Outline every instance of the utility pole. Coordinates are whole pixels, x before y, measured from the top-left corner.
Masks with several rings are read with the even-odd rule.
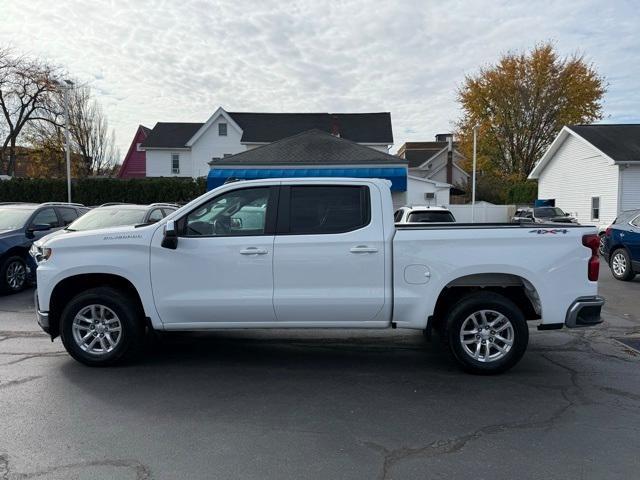
[[[476,124],[473,128],[473,156],[472,179],[472,202],[471,215],[472,223],[475,223],[475,208],[476,186],[476,176],[477,154],[477,133],[478,125]]]

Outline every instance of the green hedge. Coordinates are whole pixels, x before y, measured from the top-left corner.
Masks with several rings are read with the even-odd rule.
[[[73,179],[72,186],[72,201],[88,205],[98,205],[110,202],[120,202],[144,204],[159,202],[187,202],[206,192],[206,178],[200,178],[196,180],[180,178],[154,178],[132,179],[99,178]],[[0,181],[0,202],[9,202],[13,201],[42,203],[52,201],[67,201],[67,187],[65,179],[18,178],[4,181]]]
[[[523,182],[515,183],[508,188],[507,193],[507,203],[520,204],[533,204],[537,196],[538,185],[536,181],[525,181]]]

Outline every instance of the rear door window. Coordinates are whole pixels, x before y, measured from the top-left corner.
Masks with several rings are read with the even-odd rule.
[[[78,213],[75,209],[71,208],[63,207],[59,207],[58,212],[61,218],[62,223],[63,227],[68,225],[78,218]]]
[[[308,186],[290,186],[288,225],[282,225],[281,233],[298,234],[334,234],[347,232],[359,229],[369,224],[370,220],[369,197],[369,189],[365,186]]]

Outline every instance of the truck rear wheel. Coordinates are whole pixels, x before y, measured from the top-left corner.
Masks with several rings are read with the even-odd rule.
[[[66,350],[74,359],[88,366],[109,366],[129,358],[139,349],[144,333],[144,326],[139,311],[132,299],[119,290],[108,287],[100,287],[84,291],[73,298],[64,309],[60,319],[61,338]]]
[[[523,314],[513,302],[504,296],[491,292],[478,292],[462,298],[450,311],[447,326],[447,337],[449,348],[453,356],[466,372],[477,374],[494,374],[501,373],[511,368],[522,358],[528,343],[528,327]]]

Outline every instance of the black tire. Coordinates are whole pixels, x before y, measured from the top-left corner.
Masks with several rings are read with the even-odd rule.
[[[527,323],[521,310],[509,299],[501,295],[491,292],[479,292],[465,296],[456,304],[451,309],[448,316],[446,337],[450,352],[459,365],[468,373],[489,375],[502,373],[513,367],[523,356],[528,344],[529,334]],[[473,325],[473,320],[467,321],[475,312],[478,320],[482,319],[481,311],[485,311],[485,328],[476,335],[465,334],[468,340],[475,342],[479,337],[480,347],[480,352],[485,351],[486,362],[475,358],[465,348],[461,335],[462,326]],[[499,321],[499,328],[506,324],[497,314],[501,314],[512,326],[507,328],[506,335],[512,337],[510,348],[503,341],[496,339],[499,335],[489,328],[491,322]],[[493,335],[483,340],[483,335]],[[496,358],[491,360],[491,350]],[[507,350],[504,354],[497,347]],[[467,348],[478,347],[474,343]]]
[[[624,281],[628,281],[632,280],[635,276],[632,266],[630,257],[625,248],[619,248],[614,250],[610,257],[609,264],[612,274],[616,279]],[[614,267],[616,261],[621,262],[617,265],[624,263],[624,269],[620,271],[617,267],[615,270]],[[617,269],[621,272],[616,274]]]
[[[67,352],[76,360],[86,365],[94,367],[110,366],[131,359],[140,350],[144,334],[144,324],[142,314],[135,301],[122,291],[109,287],[98,287],[81,292],[71,300],[64,309],[60,319],[60,326],[61,338]],[[99,305],[111,310],[111,313],[116,315],[121,327],[121,334],[112,350],[101,353],[90,353],[84,350],[74,336],[74,320],[79,313],[92,305]],[[110,334],[115,338],[115,333]],[[96,331],[92,335],[96,337]]]
[[[599,249],[598,247],[599,254],[600,256],[605,257],[606,252],[605,251],[605,243],[604,245],[605,239],[605,235],[606,234],[603,233],[599,234]]]
[[[25,260],[19,256],[11,256],[4,260],[0,268],[0,291],[4,293],[15,293],[24,289],[27,285],[27,273]],[[19,276],[16,277],[16,272]]]

